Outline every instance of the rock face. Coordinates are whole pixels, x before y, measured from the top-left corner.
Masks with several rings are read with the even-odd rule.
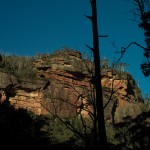
[[[22,81],[17,80],[17,78],[7,73],[0,72],[0,101],[1,103],[6,101],[7,102],[14,106],[16,108],[24,108],[37,114],[41,114],[44,110],[44,109],[41,104],[42,100],[43,91],[44,89],[49,83],[48,81],[37,80],[33,82],[29,81],[30,80]]]
[[[134,119],[139,113],[140,115],[141,111],[142,99],[141,93],[136,84],[134,80],[130,74],[122,72],[121,74],[116,73],[112,74],[112,71],[108,70],[107,75],[104,75],[102,79],[102,83],[104,90],[104,107],[106,106],[105,110],[105,114],[106,120],[110,121],[109,120],[109,119],[115,123],[121,122],[123,118],[127,116],[132,116]],[[107,102],[110,100],[109,104],[107,106]]]
[[[75,104],[79,95],[81,94],[85,94],[90,91],[90,82],[89,84],[90,79],[90,75],[87,69],[87,64],[89,68],[90,67],[92,66],[92,63],[88,62],[88,64],[82,60],[81,53],[77,51],[67,51],[62,53],[58,51],[57,56],[50,58],[49,59],[50,55],[43,59],[38,59],[35,63],[35,67],[38,73],[37,72],[37,77],[43,79],[48,79],[50,82],[50,86],[45,90],[44,95],[44,104],[53,115],[53,113],[57,113],[60,115],[67,116],[76,114],[76,108]]]
[[[85,117],[89,117],[89,113],[92,113],[93,110],[92,105],[94,97],[93,91],[93,87],[92,80],[93,82],[92,73],[94,68],[92,63],[86,60],[83,60],[80,52],[74,51],[68,50],[70,51],[58,51],[51,55],[40,55],[34,64],[34,69],[37,73],[37,79],[33,80],[19,80],[15,77],[4,72],[0,72],[0,88],[1,92],[0,96],[2,101],[8,101],[17,108],[25,108],[38,114],[45,114],[49,113],[67,117],[75,115],[81,115]],[[142,104],[142,97],[140,91],[136,85],[134,80],[130,74],[123,72],[120,73],[117,71],[107,67],[108,68],[102,68],[102,78],[103,94],[105,113],[105,119],[112,122],[116,123],[122,121],[122,117],[129,116],[135,117],[141,113],[140,105]]]
[[[58,52],[57,55],[49,59],[49,56],[43,59],[40,59],[35,62],[35,68],[37,69],[38,75],[37,73],[38,78],[43,78],[50,79],[51,83],[48,90],[46,90],[47,100],[45,98],[45,104],[49,110],[53,112],[52,108],[54,108],[54,102],[55,104],[55,108],[57,108],[56,113],[66,115],[70,115],[74,114],[80,110],[80,112],[83,116],[88,117],[88,112],[91,111],[92,113],[91,104],[93,99],[93,95],[91,91],[93,90],[92,77],[93,68],[94,68],[92,63],[88,61],[82,59],[81,53],[77,51]],[[103,88],[104,96],[105,118],[108,121],[113,121],[114,123],[122,121],[122,118],[126,116],[131,116],[135,117],[141,113],[140,105],[142,102],[142,97],[140,92],[134,80],[130,74],[123,72],[115,71],[108,67],[106,68],[102,68],[102,80],[101,80]],[[75,106],[79,101],[79,95],[83,95],[89,100],[88,105],[83,105],[84,97],[81,101],[79,106]]]

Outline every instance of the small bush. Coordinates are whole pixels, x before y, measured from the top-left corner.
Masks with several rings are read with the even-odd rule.
[[[1,67],[6,70],[10,73],[14,75],[19,78],[30,78],[34,79],[36,77],[36,73],[34,69],[33,70],[33,66],[34,58],[32,57],[27,57],[19,56],[12,55],[8,56],[3,56],[3,61],[1,63]]]

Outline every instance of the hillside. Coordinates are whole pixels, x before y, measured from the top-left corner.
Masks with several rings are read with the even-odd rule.
[[[37,114],[48,114],[57,115],[65,117],[68,117],[77,115],[81,115],[87,118],[89,117],[87,109],[92,112],[92,103],[94,98],[93,89],[93,85],[92,83],[94,79],[92,75],[93,70],[94,70],[92,62],[86,59],[83,59],[81,53],[78,51],[65,49],[67,50],[57,51],[52,54],[40,54],[34,58],[27,57],[9,56],[2,57],[1,61],[0,80],[1,102],[8,102],[16,108],[24,108]],[[102,74],[102,79],[103,93],[105,112],[105,121],[112,122],[116,123],[121,122],[123,118],[127,116],[131,116],[134,118],[141,113],[141,106],[143,103],[141,94],[140,90],[137,86],[135,81],[132,76],[128,73],[119,71],[111,68],[107,66],[102,66],[101,70]],[[78,107],[82,105],[83,108]]]

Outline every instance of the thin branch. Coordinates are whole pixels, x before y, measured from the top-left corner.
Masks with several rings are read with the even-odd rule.
[[[86,48],[87,47],[93,52],[94,52],[94,48],[93,48],[86,44]]]
[[[92,16],[83,15],[87,18],[87,19],[92,20]]]
[[[41,103],[42,107],[44,108],[51,114],[60,120],[69,130],[75,133],[80,136],[84,141],[85,139],[85,138],[83,134],[77,131],[77,130],[74,126],[69,123],[67,123],[60,117],[58,117],[60,116],[52,112],[46,107]]]
[[[113,79],[111,90],[111,93],[109,98],[107,102],[103,108],[104,109],[105,109],[111,100],[113,95],[117,92],[119,88],[118,89],[114,91],[114,90],[121,82],[120,80],[117,85],[114,87],[114,83],[115,79]]]
[[[150,50],[149,48],[146,48],[136,42],[132,42],[130,43],[129,43],[127,47],[121,47],[121,51],[117,51],[114,53],[120,53],[121,55],[115,63],[116,64],[120,61],[128,48],[132,45],[136,45],[144,50],[149,52]]]
[[[141,22],[137,20],[134,19],[130,19],[128,20],[136,22],[140,24]]]
[[[103,37],[104,38],[109,36],[107,35],[100,35],[97,37]]]

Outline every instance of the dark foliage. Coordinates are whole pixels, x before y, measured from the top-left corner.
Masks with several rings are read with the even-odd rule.
[[[59,149],[64,150],[80,150],[80,147],[76,146],[74,146],[74,140],[70,140],[69,143],[64,142],[62,143],[58,143],[60,142],[53,143],[55,137],[51,135],[49,131],[43,128],[46,124],[49,125],[50,121],[55,121],[45,116],[38,116],[24,109],[16,109],[12,106],[10,106],[7,102],[3,102],[5,103],[0,104],[0,148],[7,149],[13,149],[18,150],[22,149],[51,150],[55,150]],[[57,126],[55,127],[53,126],[52,128],[57,128]],[[52,130],[54,129],[49,129]]]
[[[147,10],[145,9],[150,7],[150,1],[148,0],[135,0],[135,1],[138,6],[138,10],[140,14],[140,22],[139,27],[143,29],[144,29],[145,41],[147,46],[148,47],[144,49],[144,56],[146,59],[146,61],[142,64],[141,65],[141,69],[144,75],[147,77],[150,75],[150,13],[149,9],[148,11],[145,11]]]
[[[146,77],[148,77],[150,74],[150,63],[148,62],[143,62],[145,63],[141,64],[141,69],[143,73],[145,76]]]
[[[25,110],[24,109],[20,109],[16,110],[11,106],[7,105],[6,103],[2,103],[0,106],[0,147],[2,147],[6,149],[10,148],[15,149],[33,149],[31,148],[38,149],[48,149],[49,145],[49,141],[50,141],[47,137],[46,133],[42,131],[41,130],[41,129],[45,122],[45,118],[44,117],[36,116],[34,114],[34,118],[32,118],[32,115]]]
[[[115,125],[115,127],[118,132],[115,136],[115,138],[121,143],[117,145],[116,145],[114,149],[118,149],[119,148],[121,150],[127,149],[136,150],[148,150],[150,146],[150,111],[148,112],[144,112],[136,117],[137,118],[133,119],[129,116],[125,118],[123,123],[119,123]]]

